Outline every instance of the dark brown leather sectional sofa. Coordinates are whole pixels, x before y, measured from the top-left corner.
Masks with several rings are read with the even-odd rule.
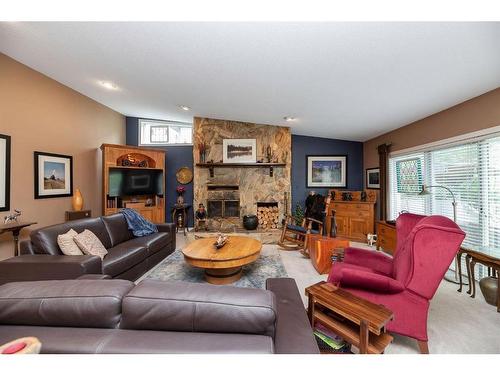
[[[0,285],[12,281],[48,280],[61,279],[74,279],[85,274],[106,274],[112,277],[134,281],[174,251],[176,243],[175,230],[174,224],[158,224],[158,233],[136,238],[128,229],[127,222],[122,214],[118,213],[113,215],[72,221],[31,231],[30,240],[20,242],[21,256],[11,258],[0,262]],[[79,233],[88,228],[97,236],[109,252],[102,261],[98,256],[85,255],[81,256],[67,256],[62,254],[57,243],[57,236],[66,232],[72,228]]]
[[[124,280],[91,280],[85,279],[10,283],[0,286],[0,344],[25,336],[36,336],[42,342],[42,353],[315,353],[319,353],[294,279],[267,279],[267,290],[185,283],[172,283],[148,280],[142,281],[136,286],[132,282]]]

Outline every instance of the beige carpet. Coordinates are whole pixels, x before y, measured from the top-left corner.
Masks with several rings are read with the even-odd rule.
[[[431,353],[467,354],[500,353],[500,313],[496,313],[496,308],[486,303],[477,287],[476,298],[472,299],[465,293],[456,292],[457,285],[443,281],[437,291],[431,303],[428,322],[429,346]],[[305,306],[307,301],[303,291],[307,286],[326,279],[326,275],[318,275],[308,259],[304,258],[298,251],[282,251],[275,245],[264,245],[266,253],[279,252],[288,276],[295,279],[301,293]],[[418,352],[416,343],[412,340],[395,334],[395,339],[386,352],[390,354],[399,353],[413,354]],[[178,248],[182,248],[185,242],[185,238],[182,234],[178,234],[177,239]],[[366,245],[358,244],[359,247],[370,248]]]

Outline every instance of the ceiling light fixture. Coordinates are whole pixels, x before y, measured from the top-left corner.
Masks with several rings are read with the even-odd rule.
[[[103,87],[109,90],[117,90],[119,89],[118,86],[113,83],[109,81],[99,81],[99,84]]]
[[[296,120],[296,118],[294,117],[289,116],[285,116],[283,119],[288,122],[292,122]]]
[[[183,105],[179,105],[179,108],[185,111],[189,111],[191,108],[187,106]]]

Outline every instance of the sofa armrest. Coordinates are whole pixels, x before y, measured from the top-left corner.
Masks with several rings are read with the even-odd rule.
[[[404,290],[404,285],[397,280],[390,277],[375,273],[351,268],[343,268],[340,273],[339,283],[341,287],[350,287],[391,294],[398,293]]]
[[[164,223],[160,224],[156,224],[157,228],[159,232],[165,232],[170,234],[171,239],[172,249],[175,250],[176,246],[176,227],[174,223]]]
[[[175,234],[175,231],[176,227],[174,223],[163,223],[161,224],[156,224],[157,228],[159,232],[169,232]]]
[[[319,349],[313,334],[313,332],[306,314],[305,308],[294,279],[288,278],[270,278],[266,280],[266,289],[273,292],[276,298],[278,316],[274,341],[276,354],[319,354]]]
[[[375,271],[382,273],[386,275],[392,275],[393,267],[393,258],[381,252],[370,250],[349,247],[345,249],[343,262],[347,263],[369,268]]]
[[[76,256],[58,255],[22,255],[4,260],[0,262],[0,284],[16,281],[58,280],[65,279],[74,279],[85,274],[102,274],[102,262],[100,257],[87,255]]]
[[[34,246],[31,240],[24,240],[26,241],[21,241],[19,244],[20,255],[34,255],[36,254]]]

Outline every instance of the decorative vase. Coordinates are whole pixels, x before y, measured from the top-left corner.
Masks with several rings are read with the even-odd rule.
[[[73,196],[72,201],[72,206],[74,211],[81,211],[83,207],[83,198],[81,193],[79,189],[77,188]]]
[[[489,277],[485,277],[481,279],[479,283],[481,291],[487,303],[491,305],[497,306],[498,296],[498,279],[490,276]]]
[[[184,198],[182,194],[179,194],[177,198],[177,201],[176,202],[178,206],[180,206],[184,205]]]
[[[243,225],[246,230],[254,230],[257,228],[258,224],[258,220],[257,216],[252,214],[253,215],[244,215],[243,218]]]

